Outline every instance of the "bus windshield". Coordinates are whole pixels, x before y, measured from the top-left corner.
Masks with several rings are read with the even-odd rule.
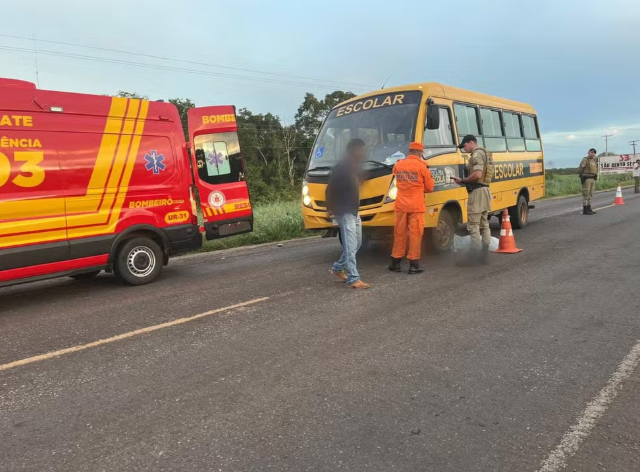
[[[330,112],[321,129],[312,152],[307,170],[332,168],[342,157],[348,142],[354,138],[361,138],[367,145],[367,160],[392,167],[397,160],[404,158],[408,152],[409,144],[414,138],[421,92],[413,91],[391,93],[360,99],[335,108]]]

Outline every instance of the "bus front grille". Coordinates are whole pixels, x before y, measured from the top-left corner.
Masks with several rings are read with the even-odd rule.
[[[385,195],[380,195],[382,196],[378,196],[365,199],[361,199],[359,203],[360,207],[366,207],[379,204],[383,201]],[[326,209],[326,201],[317,200],[316,203],[317,207],[321,209]]]

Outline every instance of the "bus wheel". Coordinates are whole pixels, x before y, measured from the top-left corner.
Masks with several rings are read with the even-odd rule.
[[[145,237],[136,237],[124,242],[118,253],[116,260],[117,274],[128,284],[136,286],[151,283],[159,276],[163,266],[163,252],[157,243],[150,239]]]
[[[457,228],[456,220],[451,211],[445,209],[440,213],[438,227],[430,230],[430,240],[432,248],[434,249],[436,253],[442,253],[450,251],[453,244],[454,238]]]
[[[76,280],[87,280],[91,279],[95,277],[101,273],[101,271],[91,271],[93,272],[88,272],[72,275],[70,277]]]
[[[510,218],[513,228],[518,229],[523,229],[527,225],[528,221],[529,210],[527,198],[522,194],[520,194],[517,202],[516,206],[509,208],[509,214]]]

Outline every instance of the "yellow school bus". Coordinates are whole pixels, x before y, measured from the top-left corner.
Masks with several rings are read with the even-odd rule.
[[[360,210],[364,241],[389,234],[393,226],[396,189],[392,171],[395,162],[406,157],[410,141],[422,142],[425,146],[423,157],[428,164],[436,184],[434,192],[425,195],[427,237],[438,252],[450,249],[457,226],[467,222],[467,190],[450,179],[456,176],[465,176],[468,155],[456,147],[464,135],[471,134],[477,137],[478,144],[492,152],[495,166],[495,176],[491,185],[493,214],[508,208],[514,228],[523,228],[527,223],[531,202],[544,196],[545,185],[543,148],[535,109],[527,104],[434,83],[425,83],[381,90],[356,97],[337,106],[329,113],[320,130],[309,159],[302,190],[302,210],[305,227],[311,230],[329,230],[333,228],[332,219],[327,217],[325,190],[333,167],[340,159],[349,140],[360,137],[367,145],[368,157],[363,169],[363,181],[360,192]]]

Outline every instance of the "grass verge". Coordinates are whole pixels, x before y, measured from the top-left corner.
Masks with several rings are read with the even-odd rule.
[[[299,201],[279,202],[268,204],[262,204],[254,207],[254,232],[212,241],[204,241],[202,251],[206,252],[237,247],[306,237],[314,235],[314,233],[304,229],[301,211],[301,205]]]
[[[581,183],[578,175],[554,175],[551,177],[547,176],[545,184],[546,188],[545,197],[549,198],[562,196],[581,195]],[[600,175],[596,183],[596,191],[615,189],[619,185],[624,186],[633,184],[633,178],[628,174],[621,174],[617,175]]]

